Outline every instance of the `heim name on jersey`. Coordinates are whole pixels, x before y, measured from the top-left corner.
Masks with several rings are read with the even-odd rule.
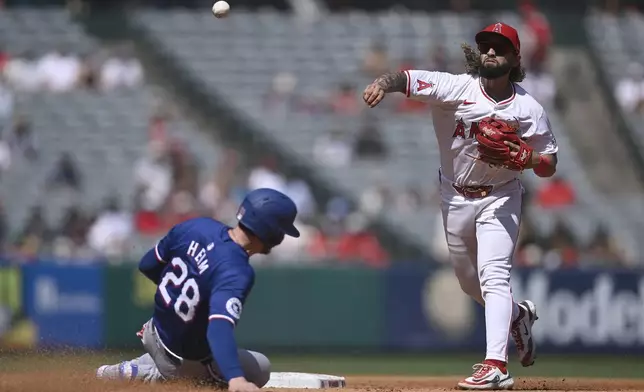
[[[206,248],[202,246],[196,241],[191,241],[187,249],[186,254],[188,256],[193,260],[197,268],[200,276],[207,271],[209,267]],[[214,243],[210,243],[208,246],[208,250],[210,250],[214,247]]]
[[[410,98],[430,103],[433,123],[440,151],[441,174],[452,182],[467,186],[486,185],[499,185],[510,181],[518,177],[519,172],[493,166],[474,158],[478,156],[475,135],[479,132],[478,123],[482,118],[495,117],[506,121],[515,127],[518,134],[539,154],[554,154],[559,150],[547,115],[542,106],[518,84],[512,83],[513,93],[508,99],[497,102],[485,92],[481,79],[477,76],[420,70],[408,70],[406,94]]]

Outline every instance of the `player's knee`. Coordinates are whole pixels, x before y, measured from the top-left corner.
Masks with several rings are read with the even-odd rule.
[[[503,292],[510,291],[510,272],[508,267],[499,265],[489,265],[481,268],[479,279],[480,279],[480,285],[483,296],[491,292]]]
[[[475,286],[470,282],[459,281],[460,286],[463,292],[469,296],[473,296],[477,295],[480,291],[480,288],[477,286]]]
[[[493,261],[489,261],[479,266],[479,272],[478,270],[479,280],[483,283],[484,281],[495,280],[499,279],[502,280],[509,281],[510,277],[510,273],[511,267],[507,261],[502,259],[496,259]]]
[[[245,350],[240,350],[240,360],[246,379],[261,388],[266,384],[267,384],[270,378],[271,368],[271,364],[269,359],[264,354],[257,352]]]
[[[479,284],[477,275],[473,268],[469,267],[455,267],[454,271],[460,286],[463,291],[468,294],[472,294],[472,290],[478,290]]]

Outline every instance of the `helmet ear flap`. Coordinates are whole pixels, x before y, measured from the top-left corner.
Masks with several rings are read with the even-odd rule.
[[[245,236],[252,236],[256,237],[252,230],[245,225],[244,223],[240,222],[238,222],[238,225],[242,231],[247,235]]]
[[[268,244],[266,244],[267,246],[272,247],[279,245],[282,243],[285,237],[285,234],[283,233],[279,233],[279,234],[272,236],[271,237]]]

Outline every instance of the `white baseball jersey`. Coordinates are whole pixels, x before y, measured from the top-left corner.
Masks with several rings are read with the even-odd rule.
[[[407,75],[407,97],[430,102],[432,110],[433,122],[440,151],[441,171],[446,178],[461,185],[500,185],[518,177],[519,172],[492,166],[472,157],[478,157],[475,135],[478,131],[478,121],[484,118],[493,116],[510,122],[518,128],[517,132],[536,153],[545,154],[557,153],[558,149],[547,115],[543,107],[519,85],[514,84],[512,97],[497,103],[484,90],[479,77],[463,74],[456,75],[450,73],[419,70],[405,71]]]

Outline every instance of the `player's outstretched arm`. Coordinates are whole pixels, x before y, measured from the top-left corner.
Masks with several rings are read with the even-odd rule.
[[[212,317],[209,323],[207,335],[213,357],[222,375],[228,384],[228,390],[232,392],[247,392],[260,390],[256,385],[246,380],[238,356],[238,351],[236,342],[234,336],[234,326],[229,320],[222,318]]]
[[[363,98],[366,104],[370,107],[375,107],[384,97],[386,93],[398,92],[402,93],[406,92],[408,81],[406,72],[393,72],[384,74],[376,79],[375,81],[366,87],[363,94]]]
[[[241,316],[244,301],[254,285],[254,273],[251,268],[232,267],[225,270],[223,274],[219,275],[217,288],[213,289],[211,293],[209,306],[210,310],[209,321],[207,336],[212,355],[218,366],[220,373],[228,384],[229,392],[241,392],[256,391],[260,388],[246,380],[238,354],[238,349],[234,334],[234,328]],[[232,264],[228,266],[242,266],[242,263]],[[235,258],[235,253],[230,256]]]

